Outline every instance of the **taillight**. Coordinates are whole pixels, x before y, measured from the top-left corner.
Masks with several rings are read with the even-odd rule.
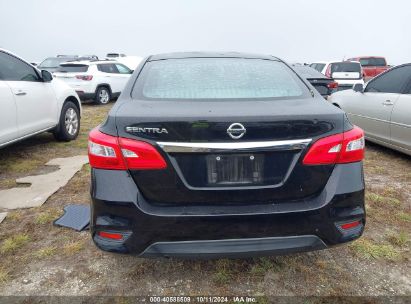
[[[364,134],[363,130],[355,126],[352,130],[342,133],[322,138],[315,142],[305,156],[303,160],[303,165],[321,165],[341,163],[348,163],[361,161],[364,157],[364,149],[365,147]]]
[[[329,89],[337,89],[338,87],[338,83],[334,81],[334,82],[329,83],[327,86]]]
[[[331,63],[327,68],[325,74],[326,77],[331,78],[331,65],[332,67]]]
[[[93,77],[92,75],[76,75],[76,78],[81,80],[90,81],[94,78]]]
[[[91,131],[89,135],[89,147],[88,151],[90,166],[94,168],[117,170],[136,169],[163,169],[167,167],[167,165],[164,159],[156,149],[156,148],[148,143],[140,141],[112,136],[102,133],[96,128]]]

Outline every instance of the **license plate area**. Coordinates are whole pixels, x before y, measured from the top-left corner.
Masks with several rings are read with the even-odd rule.
[[[258,185],[264,183],[264,166],[265,158],[263,154],[213,154],[206,156],[207,176],[207,181],[208,185],[212,186],[235,185]]]

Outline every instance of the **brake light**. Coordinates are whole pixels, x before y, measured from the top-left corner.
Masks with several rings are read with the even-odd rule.
[[[363,130],[355,126],[352,130],[342,133],[322,138],[315,142],[305,156],[303,160],[303,165],[321,165],[341,163],[348,163],[361,161],[364,157],[364,153],[365,143]]]
[[[331,78],[331,65],[332,67],[331,63],[327,68],[325,74],[326,77]]]
[[[93,77],[92,75],[76,75],[75,77],[78,79],[86,81],[90,81],[94,78]]]
[[[90,166],[94,168],[117,170],[135,169],[138,170],[144,169],[148,170],[153,169],[165,169],[167,165],[164,159],[156,149],[156,148],[148,143],[141,141],[107,135],[101,132],[96,128],[91,131],[89,135],[89,146],[88,153]]]
[[[338,83],[334,81],[334,82],[329,83],[327,86],[329,89],[337,89],[338,87]]]

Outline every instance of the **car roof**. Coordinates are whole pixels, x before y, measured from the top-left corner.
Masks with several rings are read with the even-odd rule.
[[[83,65],[103,64],[112,63],[119,63],[118,61],[110,60],[84,60],[76,61],[78,60],[74,60],[72,61],[68,61],[61,64],[59,65],[70,65],[74,64]]]
[[[175,59],[196,58],[236,58],[259,59],[274,60],[278,61],[281,60],[276,57],[269,55],[254,54],[237,52],[174,52],[172,53],[168,53],[153,55],[149,57],[148,61],[152,61],[170,59]]]
[[[339,63],[345,62],[356,63],[360,64],[360,62],[359,61],[355,61],[341,60],[335,60],[333,61],[317,61],[310,63],[313,64],[328,64],[326,65],[330,64]]]
[[[349,58],[357,58],[361,59],[370,58],[380,58],[385,59],[385,57],[381,56],[354,56]]]

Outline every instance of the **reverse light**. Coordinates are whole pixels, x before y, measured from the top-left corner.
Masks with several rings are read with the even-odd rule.
[[[348,163],[361,161],[364,157],[364,153],[365,143],[363,130],[355,126],[352,130],[342,133],[319,139],[313,144],[303,159],[303,165],[322,165],[342,163]]]
[[[90,165],[93,168],[116,170],[124,170],[128,169],[139,170],[165,169],[167,167],[167,163],[155,147],[148,143],[141,141],[107,135],[101,132],[96,128],[91,131],[89,135],[89,146],[88,153]]]
[[[92,75],[76,75],[75,77],[78,79],[86,81],[90,81],[94,78],[93,77]]]

